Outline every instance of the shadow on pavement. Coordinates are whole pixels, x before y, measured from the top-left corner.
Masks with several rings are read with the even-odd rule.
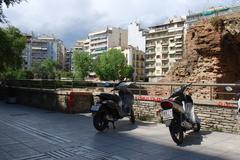
[[[202,131],[198,132],[190,132],[186,134],[185,135],[183,144],[179,145],[182,147],[194,145],[201,145],[201,144],[203,140],[204,136],[213,133],[210,131]]]

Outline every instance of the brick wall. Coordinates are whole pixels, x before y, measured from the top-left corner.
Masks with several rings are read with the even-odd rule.
[[[195,103],[195,111],[201,120],[202,126],[202,128],[209,130],[216,131],[232,133],[240,134],[240,114],[236,114],[236,108],[227,106],[226,107],[220,106],[216,103],[206,104],[201,103],[197,103],[196,105]],[[144,120],[161,122],[161,119],[160,114],[157,114],[157,110],[158,111],[160,107],[160,102],[140,101],[136,100],[134,106],[134,110],[137,118]]]

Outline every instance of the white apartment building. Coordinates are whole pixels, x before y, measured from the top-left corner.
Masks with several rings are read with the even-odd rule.
[[[140,50],[144,52],[145,52],[146,46],[145,48],[146,42],[146,36],[145,38],[146,31],[139,26],[141,25],[135,22],[134,22],[128,25],[128,45],[135,47],[136,47]]]
[[[133,80],[136,81],[144,81],[145,77],[145,73],[144,69],[145,67],[144,52],[140,50],[139,49],[129,45],[128,48],[123,51],[124,55],[125,56],[127,60],[127,64],[132,66],[134,69]]]
[[[100,54],[107,51],[108,49],[116,47],[127,48],[127,40],[128,34],[127,30],[122,29],[113,27],[114,28],[107,28],[101,31],[100,31],[89,33],[88,37],[90,42],[89,43],[90,49],[90,53],[94,56],[92,57],[96,57]]]
[[[146,41],[146,68],[145,66],[147,76],[150,82],[156,82],[163,78],[165,75],[174,64],[174,63],[178,61],[182,58],[184,49],[184,31],[185,19],[183,18],[176,18],[170,20],[166,23],[150,27],[149,28],[149,33],[147,34]]]
[[[89,45],[90,41],[89,39],[84,39],[86,40],[78,40],[75,45],[74,50],[82,52],[89,52],[90,54],[90,43]]]

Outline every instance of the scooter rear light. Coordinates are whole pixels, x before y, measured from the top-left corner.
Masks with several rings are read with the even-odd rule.
[[[173,106],[173,104],[169,102],[162,102],[161,105],[162,109],[166,110],[167,109],[171,109]]]

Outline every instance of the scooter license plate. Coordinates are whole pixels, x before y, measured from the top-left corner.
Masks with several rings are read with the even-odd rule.
[[[92,105],[91,110],[92,112],[96,112],[100,110],[99,109],[101,105],[102,104],[94,104],[96,105]]]
[[[163,110],[161,113],[161,115],[164,121],[166,120],[170,120],[173,119],[173,114],[172,109],[167,109],[169,110]]]

